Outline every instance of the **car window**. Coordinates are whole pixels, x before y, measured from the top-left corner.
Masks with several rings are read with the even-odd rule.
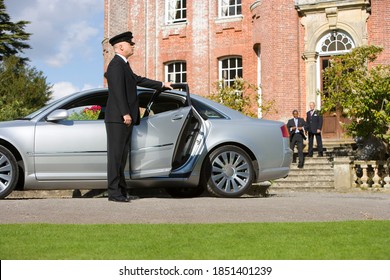
[[[96,95],[78,99],[61,108],[67,110],[69,115],[68,120],[80,121],[91,120],[89,121],[98,120],[103,120],[104,116],[105,108],[108,96],[107,93],[103,95]]]
[[[191,101],[192,105],[201,116],[206,119],[210,118],[211,119],[226,119],[226,117],[221,113],[215,109],[197,100],[192,98]]]
[[[68,110],[69,115],[68,120],[98,120],[101,112],[102,107],[99,105],[93,104],[95,105],[82,106],[69,109]],[[102,119],[101,116],[100,119]]]
[[[141,92],[139,95],[139,103],[141,114],[141,116],[147,115],[149,116],[154,115],[173,110],[175,110],[184,106],[185,98],[181,96],[168,93],[162,93],[154,99],[152,105],[151,105],[149,114],[145,114],[146,109],[149,104],[151,97],[151,92],[143,93]]]

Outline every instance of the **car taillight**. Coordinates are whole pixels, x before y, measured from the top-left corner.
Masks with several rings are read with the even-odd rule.
[[[285,138],[289,138],[289,133],[286,125],[284,125],[279,128],[281,128],[282,136]]]

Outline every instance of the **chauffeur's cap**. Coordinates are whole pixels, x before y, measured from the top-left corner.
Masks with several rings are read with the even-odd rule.
[[[133,38],[132,32],[128,31],[117,35],[113,37],[109,40],[109,43],[113,46],[118,43],[121,42],[127,42],[131,44],[132,45],[134,45],[134,42],[132,42],[132,38]]]

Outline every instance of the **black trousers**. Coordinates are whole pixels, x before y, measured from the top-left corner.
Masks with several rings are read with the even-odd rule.
[[[124,170],[129,156],[130,142],[133,125],[127,126],[121,123],[105,123],[107,135],[107,170],[108,192],[108,197],[118,197],[127,195],[127,186],[124,173]]]
[[[321,133],[313,133],[309,132],[308,135],[308,155],[311,156],[313,155],[313,148],[314,140],[314,136],[316,137],[316,141],[317,145],[318,154],[321,155],[323,154],[323,150],[322,139]]]
[[[291,138],[290,143],[290,149],[294,151],[295,144],[296,146],[297,144],[298,155],[299,161],[299,165],[303,165],[304,161],[303,152],[303,136],[299,133],[294,133]]]

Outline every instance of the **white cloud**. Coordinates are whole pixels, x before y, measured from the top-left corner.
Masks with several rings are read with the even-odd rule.
[[[98,87],[93,85],[102,86],[103,76],[103,59],[101,45],[104,29],[104,0],[8,0],[4,0],[7,12],[13,22],[21,20],[29,21],[24,30],[32,34],[28,43],[32,48],[24,51],[24,55],[30,59],[30,65],[43,72],[47,78],[47,82],[53,85],[53,99],[57,99],[77,91]]]
[[[89,84],[84,84],[81,89],[76,86],[70,82],[68,82],[62,81],[64,82],[59,82],[54,84],[52,88],[53,93],[51,101],[52,100],[56,100],[60,98],[64,97],[76,92],[97,88],[101,86],[96,86]]]
[[[90,89],[97,88],[97,87],[90,84],[84,84],[82,88],[82,90],[89,90]]]
[[[93,16],[104,10],[104,0],[69,0],[65,1],[57,0],[29,0],[28,5],[23,5],[14,0],[5,0],[6,9],[13,12],[11,20],[15,21],[20,20],[26,20],[32,22],[26,26],[25,30],[32,34],[29,43],[32,49],[25,52],[31,57],[45,62],[50,66],[60,67],[64,65],[77,55],[81,53],[83,57],[87,57],[88,53],[88,41],[101,32],[103,28],[103,17],[98,26],[93,25]]]
[[[55,100],[71,94],[76,92],[80,91],[76,86],[69,82],[57,82],[59,83],[55,83],[52,88],[53,92],[52,100]]]
[[[98,34],[98,29],[88,26],[88,22],[82,21],[68,26],[62,39],[59,43],[57,53],[50,57],[45,60],[48,65],[55,67],[60,67],[67,63],[72,59],[74,54],[78,52],[82,52],[86,55],[88,55],[87,41],[92,37]]]

